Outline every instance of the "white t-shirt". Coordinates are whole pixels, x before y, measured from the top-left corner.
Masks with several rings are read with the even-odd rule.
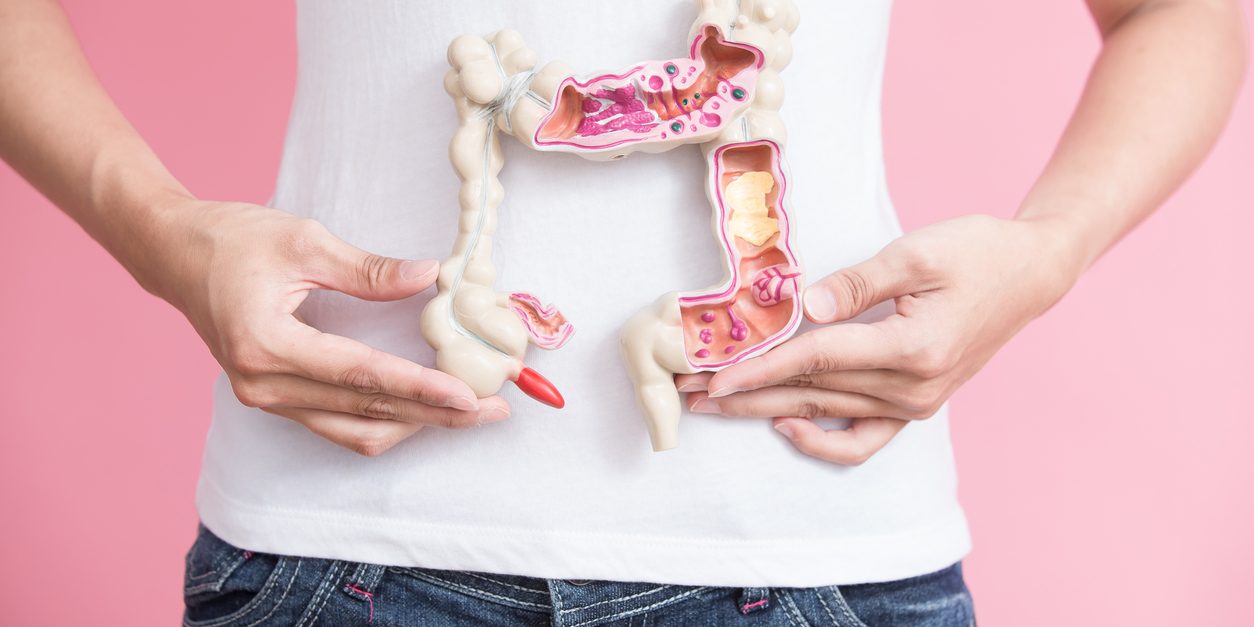
[[[388,564],[563,578],[738,586],[809,586],[890,580],[928,573],[960,560],[969,549],[968,529],[958,501],[946,412],[908,426],[884,449],[861,467],[843,467],[804,457],[770,427],[769,420],[684,414],[679,449],[654,454],[618,350],[618,329],[628,317],[666,291],[711,286],[722,277],[721,255],[710,233],[704,163],[696,146],[599,164],[568,154],[535,153],[505,136],[504,200],[494,249],[500,290],[528,291],[559,306],[578,332],[557,352],[531,351],[527,363],[556,383],[568,401],[563,411],[537,404],[509,385],[501,392],[514,408],[510,420],[471,430],[425,429],[378,458],[365,458],[315,436],[299,424],[238,404],[225,377],[217,379],[214,414],[196,501],[206,526],[233,544],[260,551]],[[544,62],[563,59],[586,73],[683,55],[696,9],[691,1],[460,0],[456,2],[300,0],[298,13],[299,63],[297,88],[274,206],[319,220],[340,237],[368,251],[403,258],[445,258],[456,233],[458,182],[447,160],[447,145],[458,121],[442,84],[448,43],[459,34],[517,28]],[[885,185],[880,136],[880,89],[890,7],[889,0],[801,1],[793,60],[783,73],[797,247],[812,280],[867,257],[901,233]],[[310,324],[430,366],[433,356],[419,333],[418,319],[430,293],[394,303],[367,303],[336,293],[315,293],[300,311]]]

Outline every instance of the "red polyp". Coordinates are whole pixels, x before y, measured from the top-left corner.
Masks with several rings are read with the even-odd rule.
[[[544,377],[532,369],[524,367],[514,382],[522,391],[532,398],[545,404],[559,409],[563,408],[565,403],[564,398],[553,384]]]

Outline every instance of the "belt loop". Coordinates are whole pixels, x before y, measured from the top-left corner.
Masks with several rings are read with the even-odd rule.
[[[383,575],[386,567],[376,564],[358,563],[354,571],[345,583],[366,592],[373,592]]]
[[[736,603],[738,609],[741,614],[746,615],[769,608],[770,588],[760,588],[750,587],[741,589]]]
[[[368,610],[368,622],[373,623],[375,612],[375,591],[385,571],[385,567],[381,565],[358,563],[352,574],[343,581],[341,591],[353,598],[366,603]]]

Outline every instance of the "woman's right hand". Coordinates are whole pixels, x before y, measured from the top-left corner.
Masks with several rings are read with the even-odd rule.
[[[430,287],[438,275],[438,263],[433,260],[406,261],[367,253],[340,240],[319,223],[270,208],[240,203],[210,202],[188,199],[162,210],[162,245],[140,254],[146,262],[129,266],[143,286],[183,312],[226,372],[236,396],[244,404],[297,421],[328,440],[367,456],[380,454],[426,425],[454,428],[471,427],[508,418],[509,406],[497,396],[478,399],[465,383],[449,375],[372,348],[354,340],[322,332],[303,323],[294,313],[312,289],[333,289],[365,300],[388,301],[409,297]]]

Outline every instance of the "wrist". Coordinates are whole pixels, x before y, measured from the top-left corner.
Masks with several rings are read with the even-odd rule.
[[[1089,217],[1106,213],[1102,211],[1083,211],[1075,209],[1080,203],[1068,203],[1067,210],[1059,210],[1049,205],[1028,202],[1021,206],[1013,220],[1029,226],[1036,232],[1052,263],[1067,273],[1073,282],[1086,271],[1105,248],[1098,240],[1099,225],[1090,223]]]
[[[136,233],[124,247],[118,259],[141,287],[146,291],[178,308],[184,309],[176,299],[180,278],[203,247],[197,245],[201,239],[198,235],[199,229],[195,220],[200,202],[189,194],[172,190],[154,191],[145,196],[132,222]]]
[[[185,209],[196,200],[164,167],[144,145],[112,148],[100,150],[92,161],[86,206],[80,223],[132,276],[148,292],[167,300],[160,275],[167,271],[172,252],[181,248],[186,230],[181,214],[190,213]]]
[[[1037,282],[1049,296],[1046,308],[1051,306],[1072,288],[1091,262],[1085,243],[1076,227],[1063,217],[1050,215],[1018,215],[1013,221],[1021,226],[1028,235],[1033,262],[1031,266],[1035,271]]]

